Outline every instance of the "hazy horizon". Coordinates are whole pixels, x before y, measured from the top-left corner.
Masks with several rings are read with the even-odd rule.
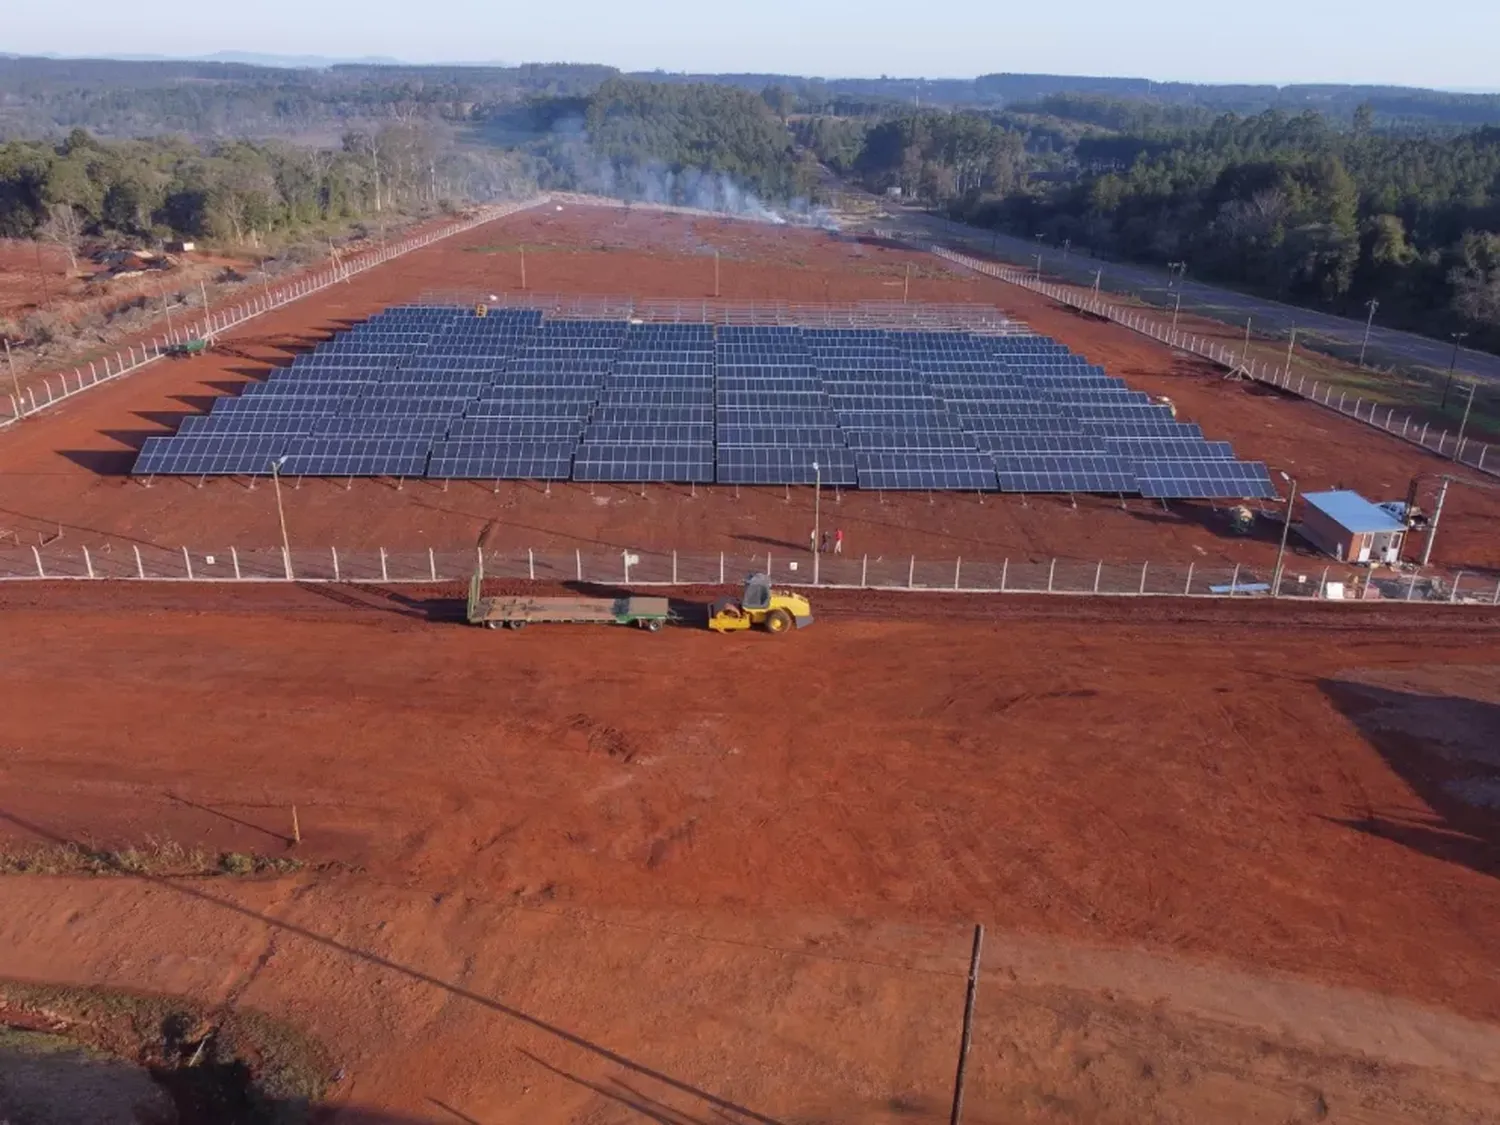
[[[264,0],[256,6],[203,6],[183,0],[142,0],[126,8],[108,0],[75,0],[65,9],[27,5],[7,18],[5,52],[105,58],[129,55],[192,59],[221,52],[336,58],[396,57],[412,65],[434,65],[458,58],[590,62],[632,71],[777,74],[834,77],[918,76],[938,81],[1001,72],[1090,76],[1149,77],[1152,81],[1286,86],[1312,84],[1390,85],[1471,92],[1495,89],[1492,43],[1500,41],[1500,5],[1473,0],[1428,0],[1418,21],[1402,0],[1368,0],[1353,19],[1336,0],[1265,0],[1257,7],[1191,7],[1146,0],[1128,8],[1098,0],[1078,0],[1063,19],[1054,10],[961,0],[926,7],[915,19],[909,6],[890,0],[868,0],[853,19],[847,6],[824,0],[763,0],[752,13],[680,0],[656,0],[629,8],[586,0],[566,10],[494,5],[482,0],[448,0],[440,18],[413,19],[411,6],[395,0]]]

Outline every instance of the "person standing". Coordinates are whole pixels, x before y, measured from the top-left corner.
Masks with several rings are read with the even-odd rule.
[[[842,555],[843,537],[843,533],[841,529],[836,529],[834,534],[833,547],[833,554],[838,555]]]
[[[821,553],[828,553],[830,548],[830,536],[828,531],[824,530],[822,533],[822,538],[820,548]]]
[[[810,549],[811,553],[818,553],[818,538],[816,529],[809,532]]]

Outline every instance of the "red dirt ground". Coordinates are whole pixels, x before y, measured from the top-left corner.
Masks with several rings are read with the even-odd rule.
[[[712,249],[720,248],[724,297],[838,302],[898,298],[910,264],[913,301],[997,304],[1144,389],[1167,394],[1212,437],[1232,440],[1240,454],[1296,475],[1305,491],[1344,483],[1380,499],[1404,496],[1412,475],[1442,471],[1446,463],[1316,407],[1220,379],[1210,369],[1122,329],[1075,316],[1011,285],[952,273],[928,257],[802,229],[678,217],[650,211],[570,206],[564,211],[525,212],[440,244],[264,318],[228,340],[224,353],[158,367],[73,401],[0,436],[0,530],[22,545],[64,532],[70,543],[250,546],[273,544],[279,535],[268,493],[231,481],[158,480],[149,491],[125,475],[141,442],[255,377],[349,320],[428,292],[492,293],[519,285],[519,248],[526,247],[528,281],[533,291],[697,298],[713,291]],[[483,532],[492,548],[642,548],[702,552],[802,546],[811,522],[812,491],[757,491],[648,489],[645,500],[633,489],[554,488],[548,496],[526,485],[410,484],[401,492],[382,482],[307,481],[289,497],[288,518],[295,545],[402,549],[471,546]],[[1262,564],[1275,552],[1272,525],[1248,541],[1228,534],[1225,514],[1205,505],[1148,503],[989,496],[879,497],[848,493],[829,512],[854,553],[1000,562],[1003,558]],[[1500,567],[1500,497],[1460,488],[1452,490],[1433,561],[1469,571]]]
[[[265,882],[5,879],[0,926],[5,971],[25,978],[150,989],[264,1008],[322,1036],[346,1072],[333,1101],[425,1121],[891,1123],[945,1121],[970,922],[990,927],[966,1121],[1494,1122],[1500,1099],[1500,818],[1474,798],[1496,783],[1500,625],[1484,612],[1188,603],[1172,606],[824,593],[817,627],[789,638],[558,627],[505,636],[448,623],[458,592],[36,585],[0,588],[7,704],[0,768],[4,833],[14,840],[160,838],[282,855],[295,803],[307,859],[360,867]]]

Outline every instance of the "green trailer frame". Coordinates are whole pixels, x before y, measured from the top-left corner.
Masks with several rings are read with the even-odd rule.
[[[625,596],[614,598],[507,596],[486,597],[481,593],[482,576],[476,572],[471,579],[465,617],[469,624],[493,629],[503,627],[519,629],[531,624],[592,624],[633,625],[655,633],[673,618],[669,600],[662,597]]]

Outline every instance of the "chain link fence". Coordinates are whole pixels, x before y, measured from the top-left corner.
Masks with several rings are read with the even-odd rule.
[[[1149,597],[1273,597],[1336,600],[1385,600],[1500,605],[1500,577],[1485,573],[1430,575],[1357,571],[1334,564],[1313,572],[1287,568],[1277,583],[1273,568],[1232,565],[1096,562],[1072,559],[933,560],[909,556],[855,556],[787,552],[699,554],[637,550],[620,552],[350,548],[179,548],[113,543],[93,549],[54,542],[43,546],[0,545],[0,581],[106,580],[222,582],[304,582],[401,584],[465,582],[478,569],[488,578],[623,589],[658,586],[739,586],[748,573],[765,572],[781,585],[852,589]]]

